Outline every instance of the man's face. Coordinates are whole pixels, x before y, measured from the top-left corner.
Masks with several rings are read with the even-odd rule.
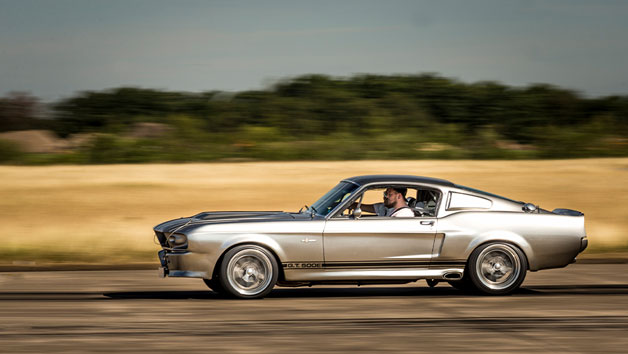
[[[385,192],[384,193],[384,205],[388,208],[392,207],[395,205],[397,198],[399,194],[395,190],[391,188],[387,188]]]

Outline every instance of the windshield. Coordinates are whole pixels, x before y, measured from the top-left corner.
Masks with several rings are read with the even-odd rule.
[[[345,182],[341,182],[323,196],[311,206],[308,210],[312,211],[317,214],[324,216],[328,214],[341,202],[350,196],[358,187],[358,186],[352,183]]]

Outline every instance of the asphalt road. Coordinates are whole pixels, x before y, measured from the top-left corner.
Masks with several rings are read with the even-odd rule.
[[[269,352],[343,352],[347,351],[436,352],[523,352],[540,351],[563,352],[627,352],[628,348],[628,264],[573,264],[567,268],[529,273],[522,289],[511,296],[493,297],[465,295],[443,283],[431,289],[423,281],[403,286],[351,287],[276,288],[267,299],[242,301],[218,298],[197,279],[159,278],[156,271],[128,271],[0,272],[0,353],[35,352],[39,353],[130,352]]]

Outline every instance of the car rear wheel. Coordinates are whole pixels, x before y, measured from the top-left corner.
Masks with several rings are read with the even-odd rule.
[[[508,294],[519,288],[525,278],[528,266],[526,257],[520,249],[513,245],[503,242],[494,242],[479,246],[473,251],[469,259],[466,271],[472,284],[479,292],[490,295],[503,295]]]
[[[222,287],[227,294],[240,298],[248,299],[265,297],[273,289],[278,277],[278,267],[277,262],[272,254],[267,250],[262,247],[255,245],[242,245],[229,250],[225,255],[221,264],[219,280]]]

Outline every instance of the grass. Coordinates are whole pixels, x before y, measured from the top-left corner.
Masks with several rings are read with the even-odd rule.
[[[550,210],[561,207],[579,210],[585,213],[591,252],[628,251],[628,158],[606,159],[546,160],[542,161],[350,161],[326,162],[267,162],[127,165],[0,167],[0,232],[4,237],[0,251],[0,263],[25,262],[60,262],[125,263],[155,261],[158,248],[153,242],[152,227],[162,221],[210,210],[277,210],[296,211],[304,204],[310,204],[342,178],[355,175],[386,173],[422,175],[442,178],[518,200],[532,202]]]

